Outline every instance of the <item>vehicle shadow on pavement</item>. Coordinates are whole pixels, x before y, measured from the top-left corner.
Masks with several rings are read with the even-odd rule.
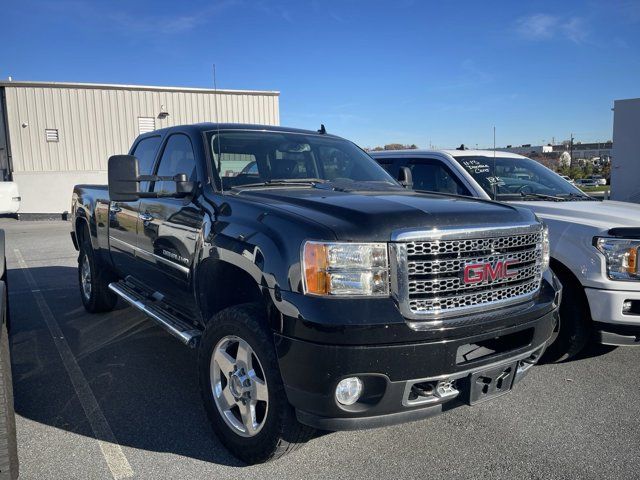
[[[572,358],[566,361],[565,363],[569,363],[569,362],[588,359],[605,355],[620,347],[615,346],[598,344],[599,343],[592,342],[587,345],[579,354]]]
[[[29,269],[57,322],[120,446],[150,451],[166,452],[231,466],[245,465],[229,454],[212,431],[200,398],[195,350],[188,349],[140,313],[119,303],[114,311],[104,314],[89,314],[83,309],[77,285],[77,269],[70,267],[52,266]],[[12,325],[11,339],[16,413],[30,420],[90,437],[94,435],[38,304],[20,269],[9,270]]]

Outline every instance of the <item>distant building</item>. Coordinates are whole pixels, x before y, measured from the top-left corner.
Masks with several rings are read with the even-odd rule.
[[[590,160],[588,159],[598,158],[609,162],[612,157],[613,147],[613,141],[608,141],[606,142],[598,142],[584,143],[574,142],[572,150],[573,154],[572,156],[574,160],[581,159]],[[570,151],[570,147],[568,143],[557,145],[553,146],[553,152],[559,152]]]
[[[611,173],[611,199],[616,200],[640,203],[640,98],[619,100],[614,101],[614,117],[613,138],[614,146]]]
[[[82,183],[107,183],[107,161],[109,156],[127,152],[134,139],[142,133],[174,125],[213,121],[275,125],[279,125],[279,92],[271,91],[218,90],[194,88],[45,82],[1,81],[0,86],[0,181],[12,180],[18,184],[22,200],[19,213],[62,213],[70,208],[73,184]]]
[[[553,147],[550,145],[546,145],[534,146],[530,144],[526,144],[516,147],[508,146],[504,148],[496,148],[497,151],[509,152],[525,156],[535,156],[540,155],[544,153],[550,153],[553,151]]]
[[[578,160],[582,164],[589,162],[596,164],[602,164],[609,163],[612,157],[613,145],[613,141],[602,142],[582,143],[574,142],[572,149],[569,142],[552,145],[533,145],[527,144],[515,147],[509,146],[502,148],[497,148],[496,150],[518,154],[530,157],[546,157],[555,159],[563,163],[567,161],[572,157],[574,161]]]

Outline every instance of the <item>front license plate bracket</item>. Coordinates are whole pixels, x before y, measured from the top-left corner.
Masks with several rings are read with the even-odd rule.
[[[472,373],[467,379],[468,383],[467,387],[468,397],[468,403],[472,405],[483,402],[507,393],[511,390],[516,372],[518,363],[514,362],[515,363],[505,364]]]

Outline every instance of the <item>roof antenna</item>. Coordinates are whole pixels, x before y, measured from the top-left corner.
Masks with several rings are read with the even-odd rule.
[[[455,150],[462,150],[462,151],[466,150],[466,148],[464,144],[462,144]]]
[[[323,135],[327,133],[326,130],[324,123],[323,125],[322,123],[319,130],[317,130],[318,133]]]
[[[216,76],[216,66],[214,62],[213,67],[213,72],[214,94],[215,109],[216,121],[216,135],[218,151],[217,168],[219,174],[221,170],[221,157],[220,134],[220,120],[218,108],[218,94]],[[220,179],[220,188],[222,191],[222,182]],[[213,153],[215,154],[215,150]],[[213,151],[213,144],[212,149]]]
[[[496,199],[497,195],[497,183],[496,160],[496,128],[494,124],[493,129],[493,173],[494,181],[492,185],[493,197],[494,201]]]

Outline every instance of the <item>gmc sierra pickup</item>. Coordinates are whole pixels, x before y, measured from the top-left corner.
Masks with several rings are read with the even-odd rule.
[[[554,329],[561,289],[548,267],[547,232],[531,211],[490,201],[435,194],[425,195],[404,188],[353,143],[326,133],[273,127],[223,124],[198,124],[155,131],[137,137],[129,153],[109,158],[107,186],[78,185],[72,194],[73,242],[79,253],[79,282],[82,301],[89,312],[110,311],[119,298],[138,308],[184,343],[198,349],[198,369],[203,401],[213,427],[223,444],[239,458],[251,464],[277,458],[301,444],[317,428],[327,430],[370,428],[419,419],[464,404],[474,404],[507,393],[539,358]]]
[[[629,203],[608,201],[597,201],[543,165],[531,159],[511,153],[476,150],[408,150],[402,151],[373,153],[374,158],[394,176],[404,169],[410,170],[414,190],[457,194],[484,199],[493,199],[528,208],[541,218],[549,228],[552,270],[557,274],[563,286],[564,298],[560,311],[560,321],[552,342],[545,352],[544,361],[563,361],[577,355],[591,339],[606,345],[640,346],[640,206]],[[403,171],[403,178],[409,175]]]

